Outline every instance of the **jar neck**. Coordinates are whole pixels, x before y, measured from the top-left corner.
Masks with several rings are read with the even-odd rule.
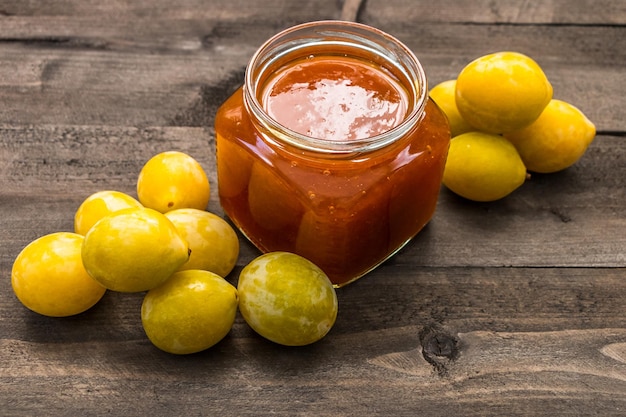
[[[423,116],[427,100],[427,81],[423,68],[413,53],[400,41],[377,29],[358,23],[338,21],[318,21],[295,26],[276,35],[263,44],[251,59],[246,69],[244,88],[244,103],[253,120],[257,122],[265,139],[280,146],[287,145],[306,151],[318,152],[333,155],[341,155],[368,152],[388,146],[403,137],[417,125]],[[263,88],[269,78],[280,69],[311,55],[343,56],[368,61],[392,75],[407,92],[407,108],[405,117],[399,124],[384,132],[370,137],[345,140],[333,140],[311,137],[285,127],[268,114],[262,103]]]

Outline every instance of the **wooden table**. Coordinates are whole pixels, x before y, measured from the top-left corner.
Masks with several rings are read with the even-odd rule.
[[[242,81],[245,64],[259,45],[279,30],[304,21],[341,18],[341,0],[282,1],[206,0],[98,1],[90,0],[38,1],[4,0],[0,2],[0,382],[0,415],[164,415],[365,415],[400,416],[626,415],[626,70],[626,2],[620,0],[515,2],[506,0],[450,1],[368,0],[357,10],[356,19],[394,34],[417,53],[432,85],[455,76],[468,61],[492,51],[513,50],[528,54],[540,63],[554,86],[555,97],[574,103],[597,125],[598,135],[585,156],[574,167],[553,175],[535,175],[509,198],[493,203],[470,203],[443,189],[433,222],[394,258],[358,282],[338,290],[340,309],[335,327],[321,342],[302,348],[285,348],[258,337],[239,315],[229,336],[209,351],[184,357],[165,354],[151,345],[142,330],[139,312],[142,294],[108,293],[96,307],[81,315],[62,319],[44,318],[24,308],[13,295],[10,282],[12,262],[27,243],[47,233],[72,230],[74,212],[82,200],[97,190],[116,189],[134,195],[137,173],[148,158],[163,150],[183,150],[198,159],[209,174],[214,191],[208,209],[221,215],[216,189],[213,119],[217,108]],[[241,268],[260,253],[242,238],[239,264],[227,279],[235,285]]]

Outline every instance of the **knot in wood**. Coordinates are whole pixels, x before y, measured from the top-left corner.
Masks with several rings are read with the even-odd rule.
[[[458,357],[459,353],[459,341],[457,337],[452,334],[438,323],[425,326],[420,332],[419,337],[422,348],[422,353],[424,357],[430,364],[434,366],[437,371],[441,376],[447,374],[447,365]]]
[[[440,357],[445,357],[451,359],[453,358],[456,347],[456,340],[452,337],[448,335],[442,334],[436,334],[426,340],[426,345],[423,346],[423,350],[429,354],[434,355]]]

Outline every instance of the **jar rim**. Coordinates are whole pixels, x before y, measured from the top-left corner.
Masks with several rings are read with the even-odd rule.
[[[263,43],[251,58],[246,68],[244,88],[244,105],[271,135],[263,135],[275,143],[275,139],[303,150],[336,154],[340,154],[371,151],[385,147],[402,137],[412,129],[423,116],[428,96],[428,89],[426,76],[421,64],[413,52],[404,44],[396,38],[381,30],[364,24],[338,20],[322,20],[300,24],[281,31]],[[405,86],[413,104],[402,121],[392,128],[374,136],[364,138],[344,140],[330,140],[308,136],[288,128],[277,121],[266,112],[261,103],[258,94],[259,79],[265,72],[273,70],[273,65],[291,54],[308,46],[331,45],[334,44],[365,51],[372,54],[402,73],[408,82]]]

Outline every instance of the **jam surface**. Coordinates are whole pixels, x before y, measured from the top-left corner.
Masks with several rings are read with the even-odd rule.
[[[362,60],[341,56],[311,56],[279,71],[270,78],[262,90],[261,102],[267,113],[284,126],[294,131],[310,137],[329,140],[344,140],[369,138],[388,131],[403,121],[407,111],[408,94],[394,77],[379,68],[369,65]]]
[[[279,147],[265,139],[261,126],[246,109],[240,88],[218,110],[215,121],[219,196],[224,211],[246,237],[263,252],[283,250],[300,254],[322,268],[336,286],[345,285],[370,271],[400,249],[428,223],[434,214],[450,138],[446,117],[432,101],[427,101],[423,117],[415,127],[390,145],[380,149],[351,156],[330,158],[322,152],[305,152],[285,142]],[[399,83],[381,69],[373,69],[369,64],[333,59],[299,61],[296,68],[288,68],[270,79],[262,93],[267,110],[287,127],[330,140],[340,140],[379,133],[400,122],[411,105]],[[348,105],[342,97],[353,89],[361,98],[354,113],[333,109],[338,102]],[[320,107],[311,104],[311,97],[331,89],[329,83],[339,87],[332,100]],[[326,80],[322,88],[319,80]]]

